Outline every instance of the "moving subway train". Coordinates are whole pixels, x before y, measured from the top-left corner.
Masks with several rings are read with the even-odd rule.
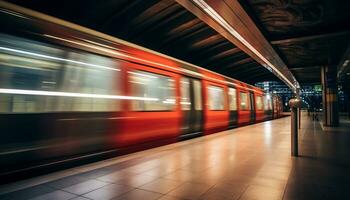
[[[0,41],[0,163],[1,175],[63,162],[105,154],[115,155],[149,147],[165,144],[192,137],[209,134],[235,127],[280,117],[281,101],[279,97],[266,94],[260,89],[190,64],[94,31],[54,18],[7,4],[1,2],[0,19],[1,26]]]

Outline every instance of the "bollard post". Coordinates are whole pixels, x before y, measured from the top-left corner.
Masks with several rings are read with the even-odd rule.
[[[291,155],[297,157],[298,155],[298,126],[299,122],[298,117],[299,113],[297,109],[301,107],[301,103],[300,99],[292,99],[289,101],[289,105],[291,109]]]

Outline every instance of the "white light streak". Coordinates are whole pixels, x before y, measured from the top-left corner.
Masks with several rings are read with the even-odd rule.
[[[139,76],[153,79],[157,79],[158,77],[153,76],[145,74],[134,72],[129,71],[128,73],[131,74]]]
[[[93,64],[83,62],[79,61],[69,60],[71,59],[65,59],[57,57],[40,54],[26,51],[20,50],[4,47],[0,47],[0,50],[3,50],[11,52],[20,53],[25,55],[29,55],[38,57],[43,58],[60,61],[70,62],[71,63],[83,65],[91,67],[94,67],[104,69],[112,70],[117,71],[121,71],[118,69],[109,67]]]
[[[175,104],[176,102],[176,100],[174,99],[165,99],[167,100],[163,101],[163,103],[168,104]]]
[[[0,88],[0,94],[9,94],[26,95],[47,96],[71,97],[88,98],[110,99],[116,99],[131,100],[152,101],[157,101],[160,99],[156,98],[138,97],[134,96],[130,96],[110,95],[96,94],[86,93],[82,93],[62,92],[49,91],[37,90],[28,90],[14,89],[10,89]]]

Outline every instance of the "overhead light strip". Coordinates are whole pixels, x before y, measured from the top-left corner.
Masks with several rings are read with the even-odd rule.
[[[270,67],[274,69],[274,71],[280,75],[287,83],[295,89],[299,86],[298,85],[294,85],[271,63],[258,51],[247,41],[230,25],[226,22],[226,20],[221,17],[216,11],[203,0],[191,0],[210,16],[223,27],[231,34],[241,42],[256,55],[264,62]]]

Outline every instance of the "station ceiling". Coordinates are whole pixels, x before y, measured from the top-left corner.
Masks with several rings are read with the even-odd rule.
[[[253,84],[257,82],[279,80],[276,76],[235,45],[188,10],[174,0],[105,0],[101,1],[91,0],[9,0],[9,2],[54,16],[125,40],[177,58],[237,79],[246,82]],[[239,0],[240,3],[270,44],[300,83],[320,83],[320,67],[328,65],[337,66],[348,45],[350,34],[350,1],[345,0]],[[228,4],[233,0],[224,0]]]

